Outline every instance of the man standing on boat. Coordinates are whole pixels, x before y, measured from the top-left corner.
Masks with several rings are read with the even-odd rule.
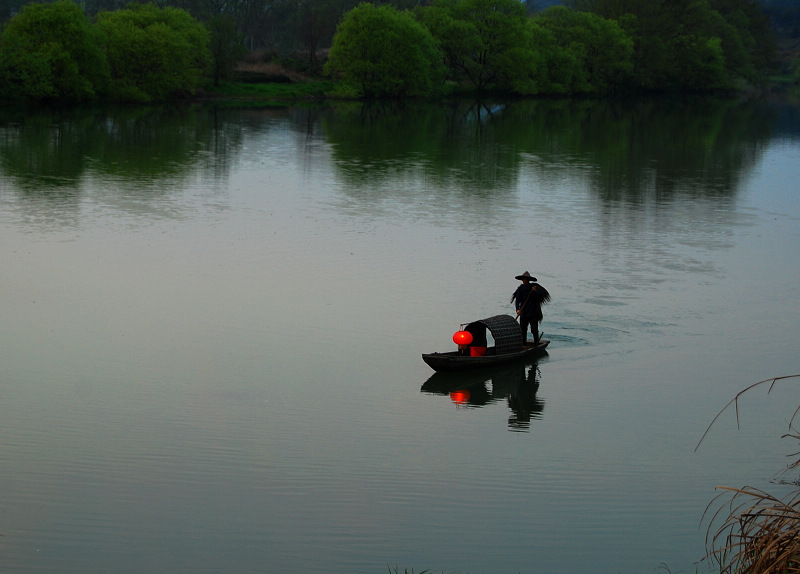
[[[543,318],[541,305],[550,301],[550,294],[545,288],[537,283],[537,279],[526,270],[522,275],[518,275],[514,278],[523,282],[521,283],[511,297],[511,302],[515,303],[516,311],[520,321],[523,346],[527,340],[527,331],[529,326],[534,338],[534,345],[539,343],[539,323]]]

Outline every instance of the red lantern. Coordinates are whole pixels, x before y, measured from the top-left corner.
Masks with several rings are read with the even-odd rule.
[[[467,390],[458,390],[450,392],[450,397],[453,402],[458,405],[464,405],[468,404],[470,397],[470,392]]]
[[[467,331],[459,331],[453,334],[453,340],[456,344],[460,346],[465,345],[469,345],[473,340],[472,334]]]

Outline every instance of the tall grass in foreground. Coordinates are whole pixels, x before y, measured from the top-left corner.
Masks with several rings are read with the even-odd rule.
[[[800,482],[791,481],[795,487],[783,500],[765,491],[750,487],[735,488],[729,487],[716,487],[722,491],[707,508],[704,517],[709,519],[706,541],[707,555],[719,565],[721,574],[787,574],[800,573]],[[700,441],[701,442],[720,415],[731,406],[735,407],[738,427],[739,398],[745,393],[757,387],[768,385],[768,394],[777,382],[793,378],[800,378],[800,375],[791,375],[760,381],[742,390],[714,418]],[[792,424],[800,411],[798,404],[789,421],[789,431],[783,436],[800,440],[800,435]],[[796,458],[782,473],[800,466],[800,452],[790,455]],[[720,505],[715,512],[710,512],[715,505]]]

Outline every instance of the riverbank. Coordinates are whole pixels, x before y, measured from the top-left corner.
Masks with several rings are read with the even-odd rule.
[[[194,98],[201,100],[227,102],[237,106],[250,105],[259,107],[272,106],[281,107],[306,102],[315,102],[331,99],[341,99],[337,94],[337,84],[334,80],[302,79],[294,81],[240,81],[224,82],[219,86],[198,92]],[[800,103],[800,87],[796,85],[790,77],[772,77],[766,87],[749,87],[738,92],[743,98],[762,98],[781,101],[788,101]],[[463,92],[464,97],[474,96],[473,92]]]
[[[279,106],[330,99],[339,99],[338,84],[335,80],[311,76],[299,68],[273,63],[256,62],[250,57],[237,66],[233,80],[223,82],[218,86],[208,87],[195,95],[199,99],[208,100],[229,101],[239,105],[246,103],[257,106]],[[789,99],[800,102],[800,89],[791,73],[770,76],[765,86],[743,86],[740,91],[741,95],[748,98],[758,97],[777,98],[781,100]],[[474,90],[464,90],[460,95],[467,97],[475,96]]]
[[[204,99],[230,100],[239,102],[248,101],[267,103],[271,102],[282,105],[304,101],[311,101],[330,97],[337,84],[331,80],[301,80],[303,81],[286,82],[264,81],[255,82],[249,81],[225,82],[211,89],[204,90],[197,94],[197,98]]]

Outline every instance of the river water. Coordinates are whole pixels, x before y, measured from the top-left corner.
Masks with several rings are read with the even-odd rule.
[[[688,99],[605,103],[558,101],[383,105],[340,104],[310,108],[248,109],[201,105],[182,108],[52,111],[3,110],[0,115],[0,567],[1,573],[124,572],[348,573],[409,572],[516,573],[705,571],[706,508],[725,484],[788,493],[797,474],[778,475],[797,445],[782,436],[799,401],[797,379],[744,393],[737,414],[729,408],[699,442],[715,415],[742,389],[762,379],[800,373],[797,341],[800,322],[800,115],[796,106],[774,102]],[[455,349],[450,336],[464,323],[513,310],[508,300],[525,269],[552,293],[541,329],[552,342],[544,359],[458,380],[436,376],[419,354]]]

